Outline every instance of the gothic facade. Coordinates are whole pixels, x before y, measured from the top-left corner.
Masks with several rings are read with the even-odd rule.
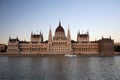
[[[67,35],[66,37],[65,32],[61,24],[61,22],[59,22],[59,24],[56,29],[55,32],[54,36],[52,36],[52,32],[50,27],[48,38],[48,40],[44,41],[43,39],[43,35],[40,31],[40,34],[35,34],[31,33],[30,41],[20,41],[18,38],[18,36],[16,39],[12,39],[9,37],[7,53],[10,54],[72,54],[70,53],[79,54],[107,54],[112,53],[113,55],[114,51],[114,40],[112,40],[110,36],[110,38],[103,38],[102,36],[102,39],[95,41],[89,41],[89,32],[88,32],[84,34],[80,34],[80,33],[79,31],[77,35],[77,39],[76,41],[72,40],[71,41],[71,36],[69,26],[68,29]]]

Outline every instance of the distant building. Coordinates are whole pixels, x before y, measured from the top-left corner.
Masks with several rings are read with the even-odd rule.
[[[7,48],[7,45],[3,44],[0,44],[0,52],[6,52]]]
[[[95,41],[89,41],[89,32],[87,32],[84,34],[80,34],[80,32],[78,32],[77,37],[77,41],[71,40],[71,36],[69,26],[68,29],[67,35],[66,37],[65,32],[62,26],[61,27],[61,22],[59,22],[59,24],[55,31],[54,37],[53,35],[52,37],[52,32],[50,27],[48,38],[48,40],[46,41],[43,40],[43,35],[40,31],[40,34],[33,34],[33,32],[31,32],[31,34],[30,41],[20,41],[18,38],[14,39],[9,38],[8,44],[8,48],[7,50],[8,54],[68,54],[72,53],[77,54],[109,54],[114,53],[114,40],[112,40],[110,36],[110,38],[103,38],[99,40]]]
[[[114,44],[115,52],[119,52],[120,52],[120,43],[116,43]],[[119,54],[120,54],[120,53],[119,53]]]

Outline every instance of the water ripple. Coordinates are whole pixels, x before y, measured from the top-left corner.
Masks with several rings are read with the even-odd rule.
[[[42,56],[40,57],[0,57],[0,80],[120,80],[120,58],[119,56],[113,57],[83,57],[69,58],[62,56]]]

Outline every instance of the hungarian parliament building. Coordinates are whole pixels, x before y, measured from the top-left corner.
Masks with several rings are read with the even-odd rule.
[[[77,33],[77,37],[76,41],[71,39],[71,35],[69,27],[68,28],[67,34],[66,36],[65,31],[61,24],[60,20],[58,25],[55,31],[55,33],[53,36],[52,33],[51,28],[50,28],[48,36],[48,40],[44,41],[43,39],[43,35],[42,33],[36,34],[32,32],[31,31],[30,41],[21,41],[17,38],[19,37],[13,38],[9,37],[7,53],[10,54],[114,54],[114,40],[110,38],[112,37],[107,38],[103,38],[103,36],[101,39],[93,41],[89,41],[89,32],[84,33],[86,34],[82,34],[79,32]]]

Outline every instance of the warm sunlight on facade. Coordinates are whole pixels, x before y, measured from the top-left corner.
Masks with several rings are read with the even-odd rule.
[[[48,40],[44,41],[43,39],[43,35],[40,31],[40,34],[33,34],[33,31],[31,34],[31,38],[30,42],[28,41],[20,41],[18,38],[18,37],[15,39],[9,38],[8,45],[8,54],[72,54],[70,53],[75,54],[104,54],[113,53],[114,51],[114,41],[110,38],[112,37],[108,38],[103,38],[102,36],[102,39],[95,41],[89,41],[89,32],[87,32],[84,34],[80,34],[80,32],[78,32],[77,37],[77,41],[71,40],[71,35],[70,30],[68,25],[68,29],[67,36],[65,35],[65,31],[61,24],[61,22],[59,22],[59,24],[55,31],[55,35],[53,36],[52,37],[52,32],[50,27],[48,38]]]

